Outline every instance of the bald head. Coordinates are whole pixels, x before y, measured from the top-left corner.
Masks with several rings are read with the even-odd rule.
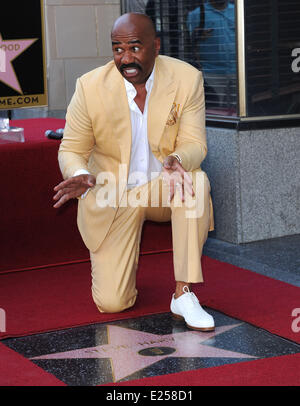
[[[111,35],[118,34],[124,32],[129,32],[138,30],[139,31],[143,31],[147,35],[148,35],[152,38],[156,38],[156,30],[153,22],[150,17],[144,14],[138,13],[127,13],[120,16],[115,22],[112,29]]]
[[[151,19],[147,15],[136,13],[127,13],[118,18],[115,22],[113,26],[111,35],[113,52],[115,64],[118,69],[123,76],[134,85],[141,85],[145,84],[153,69],[155,62],[155,58],[158,56],[160,48],[160,40],[156,35],[155,27]]]

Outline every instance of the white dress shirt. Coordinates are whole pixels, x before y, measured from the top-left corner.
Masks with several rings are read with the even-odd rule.
[[[125,86],[130,110],[132,134],[131,155],[128,180],[128,189],[138,186],[141,186],[159,175],[162,169],[162,164],[153,154],[149,145],[148,138],[148,130],[147,126],[148,118],[148,108],[149,100],[153,85],[155,70],[154,68],[145,85],[147,92],[143,114],[134,100],[137,94],[135,87],[128,81],[124,78]]]
[[[155,67],[145,85],[147,93],[143,114],[134,100],[137,94],[136,90],[132,84],[124,78],[125,86],[130,110],[132,134],[131,154],[127,188],[130,189],[144,184],[158,176],[162,169],[162,164],[153,154],[149,145],[148,138],[148,130],[147,126],[148,118],[148,108],[149,100],[154,81]],[[86,169],[80,169],[75,172],[73,176],[84,174],[90,174]],[[83,198],[87,192],[81,197]]]

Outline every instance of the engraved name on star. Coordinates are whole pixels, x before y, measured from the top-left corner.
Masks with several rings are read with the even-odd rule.
[[[108,344],[58,353],[43,355],[31,358],[31,360],[44,359],[59,359],[110,358],[112,367],[113,380],[118,381],[156,362],[168,357],[181,357],[186,358],[191,357],[236,358],[257,358],[250,355],[221,349],[201,343],[240,325],[238,324],[218,327],[214,332],[202,332],[190,331],[164,335],[153,334],[112,325],[107,325],[108,339]]]
[[[22,89],[19,82],[12,63],[15,59],[28,49],[32,44],[38,40],[38,38],[32,39],[7,40],[3,40],[0,32],[0,81],[4,83],[19,93],[23,95]]]

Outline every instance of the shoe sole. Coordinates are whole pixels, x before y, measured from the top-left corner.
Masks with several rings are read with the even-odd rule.
[[[203,328],[191,326],[185,322],[185,321],[184,317],[182,316],[171,312],[172,316],[174,319],[184,321],[186,324],[187,327],[193,330],[206,332],[210,332],[215,330],[215,327],[209,327]]]

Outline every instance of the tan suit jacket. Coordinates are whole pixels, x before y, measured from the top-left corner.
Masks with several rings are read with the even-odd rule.
[[[131,146],[131,129],[130,112],[123,78],[112,61],[106,65],[96,69],[84,75],[77,80],[76,89],[67,111],[65,132],[59,151],[59,163],[64,179],[73,176],[76,170],[84,168],[97,177],[101,171],[109,171],[113,173],[118,181],[119,165],[126,164],[129,169]],[[199,168],[206,155],[207,151],[205,128],[205,106],[202,74],[192,66],[182,61],[164,56],[158,56],[156,60],[154,82],[149,102],[148,115],[148,138],[151,149],[156,158],[162,162],[165,157],[175,152],[181,157],[183,166],[188,172]],[[87,195],[84,199],[79,199],[77,223],[83,239],[87,247],[93,252],[97,249],[105,237],[114,219],[116,211],[113,207],[100,208],[96,202],[96,193],[100,186],[96,185]],[[121,194],[126,191],[126,184],[120,186]]]

